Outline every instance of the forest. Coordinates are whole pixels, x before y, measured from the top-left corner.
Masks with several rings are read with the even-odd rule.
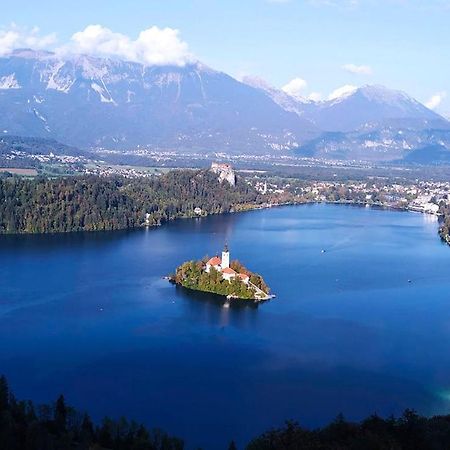
[[[66,403],[62,395],[52,404],[36,405],[32,402],[17,399],[9,388],[5,376],[0,376],[0,449],[5,450],[182,450],[187,447],[181,438],[174,437],[159,429],[150,430],[143,425],[123,418],[116,420],[106,417],[99,424],[95,424],[87,413],[78,411]],[[270,430],[255,438],[242,448],[246,450],[384,450],[442,450],[450,448],[450,415],[427,418],[420,416],[412,410],[407,410],[399,418],[391,417],[385,419],[373,414],[360,422],[347,421],[341,414],[328,425],[313,430],[300,426],[297,422],[288,421],[284,426]],[[224,450],[237,450],[237,446],[230,437],[230,444],[224,446]]]
[[[14,176],[0,176],[0,233],[47,233],[81,231],[115,230],[136,227],[144,225],[159,225],[173,219],[196,216],[195,208],[201,208],[201,215],[215,214],[242,209],[262,202],[258,193],[239,178],[234,188],[227,183],[219,183],[216,176],[208,170],[174,170],[160,176],[136,179],[118,178],[106,178],[91,176],[27,179]]]
[[[53,404],[41,405],[35,405],[30,401],[18,400],[10,390],[6,379],[3,375],[0,379],[0,450],[100,450],[104,449],[119,450],[182,450],[184,446],[183,440],[170,436],[159,429],[149,430],[142,425],[122,418],[117,421],[105,417],[100,425],[95,425],[87,413],[82,413],[66,404],[64,397],[60,396]]]

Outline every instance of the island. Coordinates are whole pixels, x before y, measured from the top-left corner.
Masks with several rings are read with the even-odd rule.
[[[229,299],[241,299],[259,301],[269,300],[275,296],[270,295],[270,289],[265,282],[261,275],[251,272],[242,265],[238,260],[230,261],[230,253],[227,245],[225,245],[221,258],[218,255],[211,258],[206,257],[198,261],[186,261],[177,268],[175,274],[169,277],[170,281],[185,288],[199,291],[208,292],[227,297]]]

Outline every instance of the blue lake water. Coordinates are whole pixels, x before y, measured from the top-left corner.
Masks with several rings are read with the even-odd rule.
[[[439,242],[436,219],[424,215],[347,206],[313,205],[281,208],[175,222],[160,228],[130,232],[94,233],[45,236],[0,236],[0,371],[7,376],[17,396],[39,402],[52,400],[62,392],[75,407],[89,410],[94,418],[127,416],[185,438],[191,448],[224,449],[232,438],[241,446],[262,431],[293,418],[308,426],[322,425],[341,412],[350,419],[358,419],[370,413],[397,414],[409,406],[424,414],[450,413],[450,248]],[[220,251],[227,240],[233,257],[242,260],[249,268],[262,274],[278,298],[259,306],[237,303],[226,309],[217,297],[182,290],[161,279],[181,262]]]

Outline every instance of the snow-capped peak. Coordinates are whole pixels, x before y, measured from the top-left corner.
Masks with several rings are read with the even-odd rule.
[[[368,100],[377,102],[382,103],[394,104],[400,101],[410,101],[417,102],[404,92],[398,90],[390,89],[382,85],[365,85],[358,89],[358,92],[365,96]]]

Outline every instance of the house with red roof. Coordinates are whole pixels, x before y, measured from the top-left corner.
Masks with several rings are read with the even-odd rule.
[[[243,273],[239,273],[237,276],[241,279],[241,281],[245,283],[246,284],[248,284],[250,280],[249,276],[247,274]]]
[[[222,270],[222,276],[225,280],[230,281],[237,276],[237,273],[231,268],[229,267]]]
[[[228,249],[227,245],[225,245],[224,249],[222,252],[222,258],[219,258],[219,256],[216,256],[209,259],[206,264],[205,270],[208,274],[209,273],[212,267],[216,270],[222,273],[224,269],[229,268],[230,258],[229,250]]]
[[[217,256],[214,257],[209,259],[206,264],[205,270],[208,274],[210,271],[212,266],[215,270],[221,272],[222,268],[221,266],[222,262],[220,258]]]

